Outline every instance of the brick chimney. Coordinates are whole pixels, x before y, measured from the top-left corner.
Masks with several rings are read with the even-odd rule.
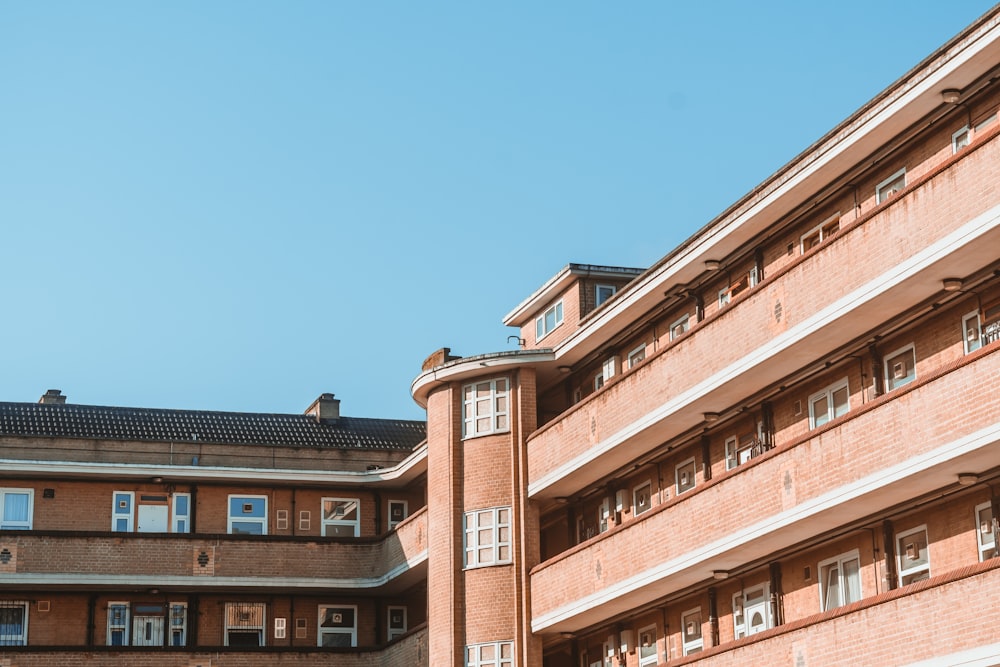
[[[305,414],[313,416],[321,423],[336,423],[340,417],[340,400],[335,398],[333,393],[323,393],[313,402],[305,412]]]
[[[61,390],[57,389],[49,389],[40,398],[38,402],[41,404],[52,404],[61,405],[66,403],[66,396],[62,395]]]

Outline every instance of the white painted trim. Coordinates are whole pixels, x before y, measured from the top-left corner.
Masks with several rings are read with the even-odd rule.
[[[960,248],[975,243],[977,239],[1000,226],[1000,204],[988,210],[946,236],[797,324],[718,372],[708,377],[581,453],[529,484],[529,497],[534,497],[566,476],[583,469],[607,453],[643,432],[658,425],[680,410],[756,368],[769,362],[776,356],[891,289],[916,276],[937,262],[953,254]]]
[[[3,578],[5,586],[57,586],[73,590],[90,587],[157,588],[180,586],[201,589],[220,589],[225,588],[253,590],[258,589],[279,590],[283,588],[298,589],[374,589],[387,585],[397,578],[427,561],[426,549],[379,576],[358,578],[294,577],[263,577],[155,575],[106,575],[68,572],[51,574],[17,573],[6,573]]]
[[[991,445],[1000,442],[1000,420],[973,433],[944,444],[932,450],[870,474],[854,482],[838,487],[786,510],[774,514],[716,540],[706,543],[695,549],[667,560],[612,585],[532,618],[532,632],[542,632],[551,626],[630,594],[665,578],[693,568],[706,568],[712,559],[766,537],[782,529],[807,522],[814,517],[852,501],[856,501],[891,484],[900,483],[915,475]]]
[[[815,149],[797,158],[789,167],[778,172],[765,185],[781,182],[758,201],[751,203],[752,193],[737,201],[733,208],[746,207],[729,217],[713,221],[680,246],[687,249],[671,260],[647,272],[633,289],[629,290],[595,318],[587,322],[555,348],[560,357],[589,342],[596,331],[613,324],[613,320],[648,297],[660,300],[665,287],[670,286],[682,271],[714,256],[721,243],[737,230],[750,224],[755,218],[762,217],[773,207],[780,211],[791,210],[803,196],[792,197],[795,190],[828,167],[838,177],[844,168],[837,163],[844,160],[844,155],[854,152],[845,159],[854,165],[890,137],[877,136],[879,132],[896,134],[895,130],[889,126],[894,118],[923,96],[926,100],[919,108],[929,110],[940,103],[940,90],[947,88],[950,78],[1000,40],[1000,23],[981,27],[979,33],[969,34],[967,44],[954,47],[956,51],[948,60],[916,82],[918,72],[912,72],[872,108],[862,108],[850,118],[833,129]],[[783,207],[777,204],[788,196],[793,200]],[[820,176],[825,185],[831,178]],[[864,141],[875,135],[867,147]],[[938,61],[945,54],[937,53]]]
[[[304,482],[334,485],[366,486],[371,485],[382,486],[395,485],[417,475],[426,468],[427,447],[425,441],[399,464],[374,471],[329,471],[210,466],[166,465],[116,463],[95,463],[68,461],[55,461],[0,459],[0,468],[7,474],[26,475],[84,477],[105,477],[109,476],[135,478],[165,477],[174,480],[202,480],[257,481],[273,483],[300,483]]]
[[[905,667],[994,667],[1000,663],[1000,643],[994,643],[945,655],[938,655],[933,658],[907,664]]]

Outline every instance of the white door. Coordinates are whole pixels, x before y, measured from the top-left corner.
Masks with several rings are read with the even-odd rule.
[[[769,599],[767,586],[746,592],[744,613],[746,621],[746,631],[747,635],[755,634],[768,628],[769,606]]]
[[[133,619],[132,638],[132,646],[161,646],[163,639],[163,615],[149,616],[136,614]]]
[[[168,532],[168,507],[165,505],[146,505],[140,504],[138,507],[138,519],[137,532]]]

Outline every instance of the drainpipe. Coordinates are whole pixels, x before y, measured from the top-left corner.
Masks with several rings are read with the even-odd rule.
[[[782,585],[782,575],[780,562],[773,562],[769,565],[770,575],[770,585],[771,591],[770,600],[772,621],[775,627],[784,624],[783,596]]]
[[[897,580],[896,557],[895,543],[893,521],[886,519],[883,523],[883,549],[885,561],[886,590],[892,590],[897,588]]]
[[[718,612],[717,595],[717,591],[715,587],[708,587],[709,607],[709,616],[710,630],[712,646],[718,646],[720,642]]]
[[[762,432],[761,436],[764,451],[769,450],[775,446],[774,435],[775,428],[774,421],[774,415],[773,404],[769,401],[764,401],[761,405],[761,412]]]
[[[992,530],[994,542],[994,558],[1000,557],[1000,496],[997,495],[992,485],[990,486],[991,494],[990,502],[992,515]]]
[[[701,435],[701,452],[703,467],[703,476],[705,481],[712,479],[712,472],[710,456],[710,438],[706,435]]]
[[[882,366],[882,360],[876,346],[873,342],[869,347],[869,352],[871,357],[873,381],[874,381],[874,394],[873,398],[876,398],[884,393]]]
[[[197,500],[197,495],[198,489],[197,485],[192,484],[190,487],[190,503],[189,512],[190,532],[193,534],[197,532],[197,509],[198,505]]]
[[[88,598],[87,617],[87,625],[86,646],[91,647],[95,645],[94,637],[95,631],[95,619],[96,595],[92,595]]]
[[[198,631],[200,618],[199,607],[200,597],[197,595],[189,599],[188,614],[187,624],[188,628],[187,646],[194,647],[198,645]]]

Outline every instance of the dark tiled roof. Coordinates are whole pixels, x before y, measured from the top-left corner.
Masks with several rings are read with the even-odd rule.
[[[220,412],[97,406],[72,404],[53,404],[0,402],[0,436],[40,436],[132,441],[195,441],[211,443],[349,449],[376,449],[411,450],[426,438],[426,424],[421,421],[342,417],[334,423],[320,423],[311,415]]]

